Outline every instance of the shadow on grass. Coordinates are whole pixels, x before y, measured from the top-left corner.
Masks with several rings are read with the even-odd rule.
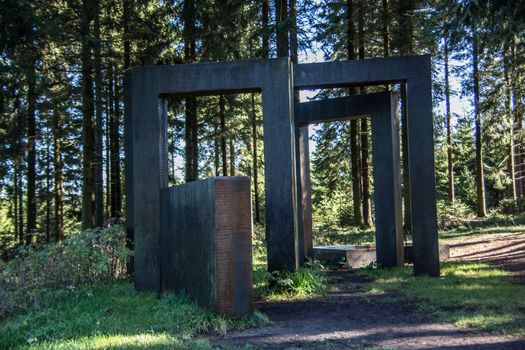
[[[472,327],[492,331],[500,332],[523,333],[525,329],[525,301],[522,296],[525,295],[525,286],[509,282],[507,273],[491,266],[487,263],[450,261],[443,263],[441,278],[419,277],[412,276],[411,270],[407,268],[381,269],[361,269],[359,273],[371,279],[371,283],[359,287],[370,294],[391,294],[392,299],[397,301],[402,298],[415,305],[418,310],[443,322],[452,322],[461,327]]]

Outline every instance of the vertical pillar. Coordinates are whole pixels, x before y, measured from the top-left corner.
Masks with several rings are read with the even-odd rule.
[[[309,149],[309,143],[308,124],[297,126],[295,137],[296,141],[297,183],[298,213],[300,231],[299,238],[300,248],[305,258],[313,259],[312,217],[311,194],[310,168]]]
[[[409,163],[412,215],[414,274],[421,275],[440,276],[438,241],[436,197],[433,130],[430,57],[428,57],[425,65],[423,74],[418,74],[424,78],[409,80],[407,84],[407,114]]]
[[[132,84],[132,114],[133,184],[134,202],[133,209],[134,241],[134,280],[136,290],[161,291],[161,254],[160,243],[161,226],[160,203],[160,189],[167,187],[167,158],[166,127],[165,104],[161,102],[155,91],[156,83],[160,78],[157,72],[134,70]]]
[[[297,269],[299,261],[297,206],[295,175],[295,156],[294,121],[292,104],[293,100],[292,67],[290,62],[288,58],[270,61],[267,67],[268,71],[261,73],[269,77],[268,82],[263,88],[262,93],[264,136],[266,217],[266,234],[268,253],[268,271],[284,270],[293,271]]]
[[[376,251],[378,264],[391,267],[403,265],[403,249],[401,197],[400,166],[399,133],[399,122],[397,114],[398,103],[396,94],[391,94],[389,99],[382,103],[380,108],[375,108],[376,112],[371,119],[372,129],[372,151],[374,186],[374,193],[376,236]]]

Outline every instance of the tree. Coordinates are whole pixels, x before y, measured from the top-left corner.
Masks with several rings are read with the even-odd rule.
[[[359,130],[359,120],[352,120],[350,126],[350,149],[352,173],[352,193],[354,217],[354,224],[359,225],[363,224],[361,197],[362,190],[361,187],[361,166],[360,148],[358,136],[360,131]],[[346,4],[347,36],[347,55],[349,60],[353,60],[356,59],[355,50],[355,40],[356,34],[354,16],[354,7],[353,0],[347,0]],[[355,88],[349,88],[349,94],[351,95],[355,94]]]
[[[93,71],[92,46],[90,27],[94,17],[93,10],[93,0],[83,0],[81,10],[81,22],[82,52],[81,56],[82,62],[82,131],[83,135],[82,140],[83,148],[82,161],[83,165],[82,204],[82,228],[87,229],[95,226],[95,169],[94,148],[95,144],[94,121]]]

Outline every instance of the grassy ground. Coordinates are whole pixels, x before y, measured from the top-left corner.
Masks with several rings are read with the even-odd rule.
[[[401,302],[411,304],[420,312],[437,321],[453,323],[460,327],[469,327],[504,333],[525,334],[525,286],[510,283],[506,272],[492,267],[488,263],[448,261],[442,264],[442,278],[414,277],[410,268],[378,269],[368,268],[357,271],[368,281],[354,286],[371,295],[378,294],[386,295],[381,300],[388,302]]]
[[[494,212],[489,214],[486,218],[480,219],[474,217],[459,221],[452,229],[440,230],[439,235],[440,239],[449,239],[488,234],[511,233],[520,233],[525,232],[525,213],[521,213],[516,215],[505,215]],[[375,240],[375,232],[373,228],[355,227],[319,226],[314,227],[314,245],[346,245],[373,244]],[[407,240],[412,240],[409,236]]]
[[[158,298],[154,293],[138,293],[134,291],[130,281],[103,285],[93,289],[82,289],[69,296],[57,301],[49,308],[9,318],[0,323],[0,349],[106,349],[110,348],[129,349],[208,349],[209,345],[205,341],[193,339],[198,335],[206,333],[224,333],[229,330],[254,326],[267,322],[267,317],[257,312],[249,318],[234,321],[200,309],[185,298],[170,294]]]
[[[82,288],[56,301],[48,308],[11,317],[0,322],[0,349],[210,349],[208,342],[196,339],[200,334],[223,333],[229,330],[264,324],[268,319],[258,312],[249,318],[235,321],[200,309],[184,298],[170,294],[159,297],[152,293],[135,293],[129,280],[116,283],[101,285],[95,288]],[[392,269],[363,269],[358,272],[371,282],[352,285],[369,294],[385,294],[384,302],[409,302],[420,311],[439,321],[452,322],[461,327],[471,327],[500,332],[525,333],[525,286],[508,283],[507,273],[483,263],[469,262],[446,262],[443,266],[441,279],[418,277],[413,277],[410,268]],[[273,300],[303,298],[322,295],[328,291],[326,276],[317,264],[293,274],[269,275],[266,271],[264,251],[256,248],[254,264],[254,293],[256,297]],[[441,232],[442,239],[491,233],[525,231],[525,222],[521,219],[494,218],[483,221],[474,221],[453,231]],[[333,232],[324,234],[325,244],[357,244],[373,240],[373,230],[342,233]]]

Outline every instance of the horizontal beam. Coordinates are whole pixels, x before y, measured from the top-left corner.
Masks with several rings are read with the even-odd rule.
[[[428,80],[428,72],[427,68],[430,61],[430,55],[425,55],[421,56],[410,56],[363,60],[354,60],[304,64],[294,65],[294,89],[308,89],[341,87],[367,85],[374,85],[405,82],[409,80],[423,78]]]
[[[250,60],[191,64],[165,65],[138,67],[132,68],[133,80],[142,81],[147,87],[155,89],[154,93],[158,95],[181,95],[185,96],[196,95],[215,95],[225,93],[235,93],[260,92],[263,86],[271,87],[276,69],[288,64],[288,58],[278,58],[267,60]]]
[[[340,120],[350,120],[365,116],[369,116],[376,111],[381,111],[389,106],[391,96],[392,92],[380,92],[375,93],[327,99],[298,103],[295,104],[295,122],[297,126],[312,124],[322,123]]]

